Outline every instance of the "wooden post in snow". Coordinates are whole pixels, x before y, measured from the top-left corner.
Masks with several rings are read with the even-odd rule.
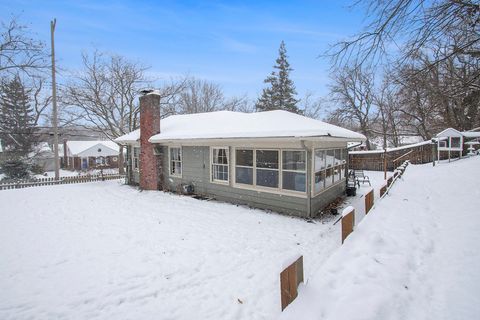
[[[393,178],[391,177],[390,176],[387,180],[387,187],[390,187],[393,181]]]
[[[371,209],[373,207],[374,201],[374,189],[372,188],[365,196],[365,214],[369,214],[368,213]]]
[[[346,238],[353,232],[355,221],[355,210],[352,206],[348,206],[350,207],[345,208],[342,213],[342,244],[343,244]]]
[[[380,197],[382,197],[385,193],[387,189],[387,185],[386,184],[382,186],[380,190]]]
[[[281,305],[282,311],[296,298],[298,294],[297,289],[299,284],[304,281],[303,270],[303,256],[301,256],[288,266],[280,273],[281,299]]]

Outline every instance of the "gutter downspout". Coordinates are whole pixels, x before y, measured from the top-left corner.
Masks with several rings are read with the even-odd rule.
[[[307,158],[306,159],[306,173],[308,174],[306,178],[307,184],[307,216],[308,218],[312,218],[311,207],[311,176],[312,178],[311,172],[312,164],[310,164],[310,169],[308,165],[309,161],[311,162],[312,157],[308,157],[308,153],[309,149],[308,148],[305,144],[305,140],[300,140],[301,146],[303,150],[305,150]]]

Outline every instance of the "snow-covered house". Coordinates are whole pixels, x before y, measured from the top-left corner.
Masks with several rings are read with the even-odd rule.
[[[97,141],[64,141],[63,145],[59,145],[59,153],[61,156],[61,161],[63,169],[76,170],[85,170],[99,167],[99,166],[111,168],[117,168],[118,166],[120,146],[116,143],[111,141]]]
[[[314,216],[318,211],[343,193],[346,187],[347,158],[347,142],[366,140],[363,135],[329,124],[285,111],[273,111],[254,113],[223,111],[184,115],[176,115],[160,120],[160,96],[154,91],[140,97],[140,129],[118,138],[116,142],[129,146],[129,184],[139,184],[142,189],[149,190],[159,189],[200,195],[224,201],[252,206],[305,217]]]

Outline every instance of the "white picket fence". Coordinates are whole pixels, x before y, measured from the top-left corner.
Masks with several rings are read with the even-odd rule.
[[[31,187],[66,184],[81,183],[99,181],[112,180],[125,179],[125,175],[117,174],[96,174],[92,175],[88,174],[88,175],[61,177],[58,181],[53,177],[26,179],[6,180],[0,181],[0,190],[17,189]]]

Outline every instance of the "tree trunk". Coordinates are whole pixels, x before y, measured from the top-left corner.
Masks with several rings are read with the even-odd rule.
[[[119,160],[118,162],[119,174],[125,174],[124,159],[124,151],[122,146],[120,146]]]

